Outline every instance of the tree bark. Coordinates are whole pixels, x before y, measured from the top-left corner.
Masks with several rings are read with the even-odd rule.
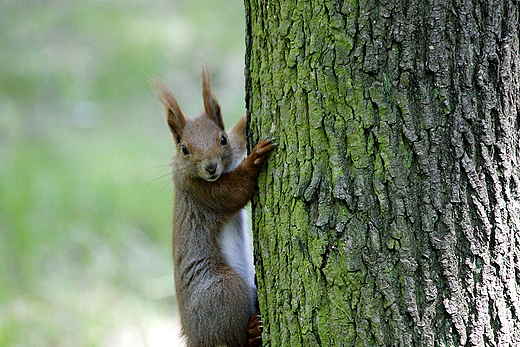
[[[519,87],[519,4],[515,1],[312,1],[245,0],[247,22],[246,55],[246,100],[249,123],[249,147],[272,131],[280,145],[269,157],[258,180],[259,190],[253,201],[254,247],[259,300],[264,324],[264,346],[520,346],[520,265]]]

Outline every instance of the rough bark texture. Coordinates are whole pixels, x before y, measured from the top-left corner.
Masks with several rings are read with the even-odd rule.
[[[514,1],[297,1],[245,0],[247,20],[246,83],[250,146],[273,130],[281,145],[271,154],[259,179],[259,190],[253,205],[256,266],[260,306],[264,322],[264,346],[520,346],[520,271],[519,80],[519,4]]]

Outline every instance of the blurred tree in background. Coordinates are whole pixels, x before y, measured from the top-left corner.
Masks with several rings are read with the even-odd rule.
[[[38,1],[0,1],[0,199],[0,346],[172,346],[175,331],[172,268],[170,252],[171,202],[170,159],[174,146],[160,109],[149,90],[148,79],[154,76],[162,77],[174,90],[181,106],[188,114],[195,115],[202,109],[199,78],[202,65],[209,62],[213,72],[215,90],[229,124],[244,113],[243,69],[244,37],[243,4],[230,0],[216,2],[192,1]]]

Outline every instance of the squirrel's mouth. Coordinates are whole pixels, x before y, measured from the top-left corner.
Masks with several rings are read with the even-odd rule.
[[[215,181],[219,179],[222,173],[221,166],[219,162],[202,162],[199,166],[198,171],[199,169],[199,177],[207,181],[211,182]]]
[[[214,174],[210,176],[205,178],[207,180],[205,181],[213,182],[217,180],[220,176],[219,174]]]

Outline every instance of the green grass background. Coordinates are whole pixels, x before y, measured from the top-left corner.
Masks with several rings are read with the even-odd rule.
[[[149,88],[149,77],[161,77],[172,87],[185,114],[196,115],[202,109],[200,74],[203,63],[211,65],[214,88],[229,126],[244,113],[244,18],[242,2],[233,0],[208,1],[150,0],[17,1],[3,0],[0,6],[0,346],[174,346],[177,333],[170,241],[171,235],[172,184],[169,177],[173,143],[160,108]]]

